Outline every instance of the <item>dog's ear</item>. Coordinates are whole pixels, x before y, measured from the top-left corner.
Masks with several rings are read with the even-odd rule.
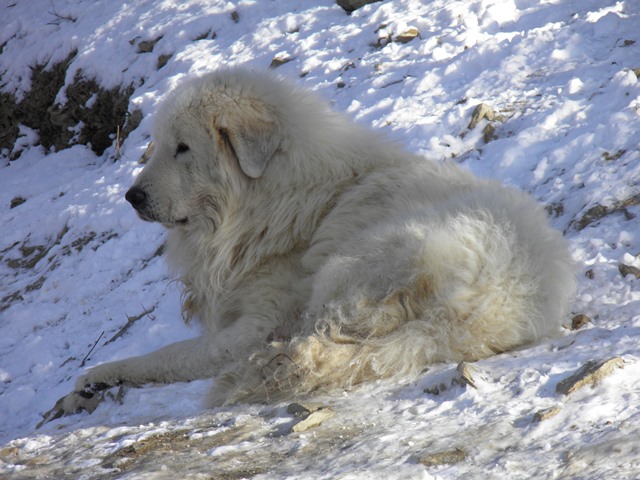
[[[247,111],[237,112],[225,121],[223,126],[218,127],[218,131],[222,139],[235,155],[243,172],[251,178],[258,178],[263,174],[268,162],[275,153],[281,142],[280,128],[277,121],[268,114],[252,110],[248,116]]]

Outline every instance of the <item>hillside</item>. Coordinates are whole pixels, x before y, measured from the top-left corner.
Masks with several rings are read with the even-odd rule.
[[[332,0],[305,2],[290,0],[92,2],[84,0],[0,1],[0,479],[69,478],[506,479],[553,478],[636,479],[640,465],[640,2],[608,0],[384,0],[347,13]],[[269,70],[315,92],[359,123],[378,130],[433,161],[453,160],[480,176],[494,178],[528,192],[547,208],[551,223],[570,240],[579,288],[562,336],[477,362],[470,367],[473,386],[463,380],[455,364],[436,364],[417,379],[393,379],[314,399],[312,403],[331,409],[335,415],[303,433],[290,431],[297,420],[287,404],[235,406],[206,411],[201,404],[210,381],[131,389],[102,403],[94,413],[65,417],[36,428],[45,412],[73,387],[74,378],[88,366],[152,351],[171,342],[198,335],[180,320],[180,287],[171,279],[162,257],[164,230],[139,220],[123,196],[140,170],[157,105],[185,77],[233,64]],[[604,366],[569,393],[561,392],[574,374]],[[477,106],[489,105],[490,114],[469,125]]]

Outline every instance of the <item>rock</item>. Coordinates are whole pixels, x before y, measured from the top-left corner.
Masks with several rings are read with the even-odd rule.
[[[14,197],[10,202],[10,209],[16,208],[26,202],[26,199],[22,197],[18,196],[16,197]]]
[[[438,395],[445,391],[449,389],[450,385],[448,385],[444,383],[440,383],[440,384],[430,386],[423,389],[423,393],[430,395]]]
[[[278,56],[274,57],[270,64],[268,68],[271,69],[275,69],[290,62],[294,60],[294,57],[284,56]]]
[[[465,362],[461,362],[452,374],[446,371],[445,375],[447,376],[451,375],[448,379],[443,382],[437,383],[423,389],[423,392],[430,395],[438,395],[448,390],[453,386],[456,385],[464,387],[469,386],[477,389],[477,380],[478,378],[482,379],[481,372],[475,367]]]
[[[571,330],[577,330],[589,323],[591,323],[591,319],[586,315],[582,314],[577,314],[579,315],[575,315],[572,319],[571,326]]]
[[[419,458],[418,462],[427,467],[431,467],[458,463],[466,459],[468,455],[467,451],[462,448],[455,448],[455,449],[447,451],[432,453]]]
[[[288,413],[296,417],[300,417],[304,418],[311,414],[311,410],[303,405],[298,403],[292,403],[287,406],[287,413]]]
[[[126,112],[125,122],[121,132],[122,138],[126,139],[129,135],[132,132],[139,126],[143,118],[142,110],[136,108],[131,112]]]
[[[627,198],[614,202],[611,206],[596,205],[592,207],[578,220],[574,222],[576,230],[580,231],[593,223],[598,221],[608,215],[616,213],[623,213],[626,219],[629,220],[633,219],[635,215],[627,210],[628,207],[640,205],[640,194],[635,194]]]
[[[411,41],[417,37],[420,37],[420,31],[415,27],[409,27],[408,30],[399,35],[394,38],[394,41],[400,43],[405,44]]]
[[[624,360],[618,356],[607,360],[593,360],[588,362],[569,377],[559,382],[556,387],[556,392],[564,395],[568,395],[587,385],[595,385],[607,376],[613,373],[618,368],[623,368],[624,364]]]
[[[336,3],[341,7],[348,13],[350,13],[357,9],[369,4],[376,3],[382,0],[337,0]]]
[[[494,125],[489,123],[485,127],[483,131],[483,138],[485,143],[488,143],[497,138],[497,136],[495,133],[495,129]]]
[[[602,155],[602,159],[607,162],[609,162],[617,160],[621,157],[627,152],[625,151],[627,150],[621,149],[612,154],[608,152],[605,151]]]
[[[17,456],[20,452],[18,448],[14,446],[9,446],[0,449],[0,457],[2,457]]]
[[[151,141],[148,145],[145,151],[140,158],[139,161],[140,164],[146,164],[151,157],[155,149],[155,145],[153,141]]]
[[[564,207],[562,203],[560,202],[554,202],[545,206],[545,209],[548,215],[555,217],[559,217],[563,215],[564,213]]]
[[[476,106],[472,114],[471,120],[468,126],[468,129],[474,129],[480,121],[486,118],[487,120],[492,121],[495,119],[495,112],[493,108],[487,104],[483,103]]]
[[[456,369],[456,374],[452,382],[460,385],[464,386],[468,385],[476,389],[478,388],[475,381],[474,376],[478,376],[479,373],[477,369],[465,362],[461,362]]]
[[[535,413],[533,418],[533,422],[540,422],[548,419],[556,415],[561,411],[560,407],[556,406],[541,410]]]
[[[391,42],[391,34],[387,30],[388,24],[382,23],[374,32],[378,37],[376,42],[368,44],[372,47],[376,49],[382,48]],[[374,64],[374,70],[378,73],[381,69],[381,63]]]
[[[164,37],[161,36],[153,40],[148,40],[142,41],[138,43],[138,53],[148,53],[152,52],[154,48],[156,43]]]
[[[636,279],[640,277],[640,269],[634,266],[621,263],[619,263],[618,267],[619,271],[623,277],[627,277],[629,275],[633,275]]]
[[[299,422],[292,427],[292,431],[296,433],[304,432],[305,431],[318,426],[328,419],[334,416],[335,412],[328,407],[324,407],[312,412]]]
[[[209,38],[211,34],[211,39],[214,39],[215,37],[215,33],[213,30],[209,30],[197,36],[192,40],[197,41],[199,41],[207,39],[209,39]]]
[[[606,216],[608,212],[607,208],[601,205],[596,205],[591,207],[577,223],[577,229],[580,230],[584,229],[587,226],[597,221]]]
[[[165,55],[161,55],[158,57],[157,66],[157,70],[158,70],[165,66],[171,58],[174,55],[170,54],[163,54]]]

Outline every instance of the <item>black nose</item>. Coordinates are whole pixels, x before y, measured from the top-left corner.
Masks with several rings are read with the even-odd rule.
[[[125,195],[125,198],[134,208],[139,209],[143,206],[146,200],[147,196],[145,192],[141,189],[137,187],[131,187]]]

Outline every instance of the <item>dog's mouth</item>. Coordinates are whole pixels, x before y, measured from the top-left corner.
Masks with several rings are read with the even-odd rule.
[[[184,227],[188,225],[189,224],[189,220],[188,218],[184,218],[182,219],[176,220],[169,222],[164,222],[160,221],[159,223],[160,223],[166,228],[171,229],[179,227]]]
[[[189,220],[187,217],[176,220],[164,221],[160,219],[151,216],[147,214],[137,210],[138,217],[142,220],[148,222],[156,222],[160,223],[167,228],[181,227],[189,225]]]
[[[136,209],[136,212],[139,218],[144,221],[149,222],[158,222],[163,223],[158,219],[146,212]]]
[[[156,220],[138,210],[136,210],[136,212],[139,218],[144,221],[149,222],[155,222]]]

